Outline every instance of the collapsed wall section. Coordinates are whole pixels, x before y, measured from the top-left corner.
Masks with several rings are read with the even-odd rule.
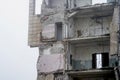
[[[48,43],[43,45],[39,47],[39,53],[40,51],[39,57],[37,62],[37,66],[38,78],[37,80],[57,80],[61,79],[63,80],[63,76],[64,66],[65,65],[64,60],[64,53],[65,55],[64,51],[64,47],[63,43],[59,42],[55,43]]]
[[[63,70],[64,68],[64,59],[63,54],[54,54],[50,55],[44,55],[40,56],[38,60],[37,68],[39,75],[41,73],[45,73],[45,74],[54,72]]]
[[[64,68],[64,53],[65,55],[64,50],[64,46],[62,42],[63,36],[64,19],[64,2],[66,1],[62,0],[43,0],[42,6],[41,9],[41,14],[40,18],[41,26],[41,33],[40,38],[41,44],[39,46],[39,56],[37,64],[37,68],[38,76],[37,80],[59,80],[60,78],[64,79],[61,77],[64,75],[62,75]],[[59,76],[60,74],[61,76]]]

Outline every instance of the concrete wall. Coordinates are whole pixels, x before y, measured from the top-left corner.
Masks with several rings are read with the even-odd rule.
[[[41,6],[41,12],[42,14],[46,14],[57,11],[61,11],[62,9],[62,12],[65,8],[65,0],[43,0],[43,2]],[[58,3],[59,3],[59,4],[58,5]]]
[[[55,75],[55,79],[53,80],[66,80],[64,79],[65,75],[62,73],[63,74],[56,73],[58,74],[53,74]]]
[[[92,54],[97,53],[105,52],[109,52],[110,48],[109,50],[109,46],[100,46],[96,44],[97,45],[90,45],[86,46],[78,47],[75,48],[75,53],[73,53],[73,59],[76,60],[92,60]],[[104,47],[104,52],[103,50]]]
[[[97,19],[92,19],[89,17],[85,17],[87,18],[74,18],[72,21],[72,18],[69,24],[69,37],[80,37],[95,36],[104,35],[109,33],[109,30],[111,21],[111,17],[106,17],[99,19],[95,20]]]
[[[43,27],[42,28],[42,33],[41,37],[42,41],[50,41],[55,40],[55,28],[56,30],[55,26],[56,28],[55,24],[49,24]]]
[[[59,71],[63,71],[64,67],[64,58],[63,54],[52,54],[50,55],[45,55],[39,56],[37,64],[37,70],[39,74],[46,74],[55,72]]]
[[[60,73],[56,73],[58,74],[39,74],[37,78],[37,80],[64,80],[64,75]]]
[[[65,66],[64,59],[64,53],[65,55],[64,48],[64,44],[63,46],[62,42],[58,42],[56,43],[52,43],[44,44],[39,47],[39,53],[40,51],[38,60],[37,65],[37,69],[39,74],[43,73],[44,74],[51,73],[59,71],[63,71],[64,69],[64,64]]]
[[[35,15],[35,0],[29,0],[29,6],[30,4],[29,9],[29,24],[28,37],[28,45],[32,47],[35,47],[39,45],[40,43],[40,38],[41,26],[40,19],[40,15]]]
[[[38,74],[37,80],[54,80],[54,75],[52,74],[46,74],[48,75],[42,74],[44,75]]]
[[[44,55],[57,54],[64,54],[64,45],[60,42],[56,43],[57,44],[53,43],[55,44],[49,44],[43,46],[45,47],[40,47],[40,55]]]
[[[55,25],[54,27],[54,28],[49,28],[49,30],[51,31],[46,32],[47,29],[48,29],[47,25],[54,24],[54,26],[56,22],[63,22],[64,20],[64,14],[63,7],[64,1],[60,0],[61,1],[57,0],[59,1],[55,0],[51,0],[52,3],[50,4],[56,3],[60,3],[58,2],[62,3],[58,5],[56,4],[54,5],[59,6],[63,6],[56,9],[51,9],[47,8],[44,6],[42,6],[42,14],[40,15],[38,14],[37,16],[35,13],[35,0],[30,0],[29,3],[30,1],[29,5],[30,3],[29,10],[29,24],[28,39],[28,45],[32,47],[36,47],[40,45],[42,39],[41,38],[42,36],[44,42],[44,40],[55,40]],[[42,35],[40,34],[41,32],[42,34]],[[58,9],[63,9],[61,10]],[[47,28],[46,30],[46,26]],[[44,4],[44,1],[43,2]]]
[[[63,22],[64,18],[64,11],[58,11],[54,10],[49,13],[41,14],[41,19],[40,19],[43,26],[46,24],[52,24],[56,22]],[[49,12],[49,9],[48,10]]]
[[[56,8],[52,8],[43,6],[42,9],[42,13],[40,18],[42,29],[42,39],[43,37],[42,41],[53,41],[54,40],[55,42],[55,38],[56,36],[55,37],[56,33],[56,24],[57,22],[61,22],[64,23],[64,8],[62,7]],[[53,5],[60,6],[58,5],[62,6],[64,6],[56,3],[59,3],[63,4],[65,2],[61,0],[62,1],[58,0],[60,1],[56,0],[50,0],[52,5],[54,2],[55,4]],[[46,3],[42,4],[45,5],[45,4]]]
[[[114,10],[113,18],[111,23],[110,30],[110,34],[111,32],[110,37],[110,53],[111,55],[119,53],[118,52],[118,32],[117,34],[119,27],[119,23],[118,25],[119,21],[119,10],[117,9],[120,9],[116,7]]]

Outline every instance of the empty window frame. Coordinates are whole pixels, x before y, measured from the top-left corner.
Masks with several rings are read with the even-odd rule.
[[[57,22],[56,24],[55,22],[56,28],[56,39],[57,41],[61,41],[63,38],[63,37],[62,34],[63,36],[62,31],[63,33],[62,28],[63,30],[62,26],[62,22]]]

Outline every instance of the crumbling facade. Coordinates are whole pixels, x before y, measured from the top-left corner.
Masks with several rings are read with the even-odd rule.
[[[91,80],[120,80],[120,68],[119,70],[120,62],[119,58],[120,54],[119,48],[120,24],[120,1],[118,0],[109,0],[105,3],[96,4],[92,4],[92,0],[43,0],[41,7],[41,14],[35,14],[35,1],[37,0],[30,0],[29,17],[29,30],[28,45],[31,47],[38,47],[39,51],[39,55],[37,65],[37,71],[38,73],[37,80]]]

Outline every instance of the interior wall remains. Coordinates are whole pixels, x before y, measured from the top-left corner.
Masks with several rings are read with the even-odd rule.
[[[105,52],[109,53],[110,50],[109,45],[104,45],[94,44],[90,44],[85,46],[81,46],[79,45],[80,46],[75,46],[71,47],[71,53],[73,62],[72,63],[73,69],[79,69],[77,70],[84,69],[91,69],[92,67],[92,54],[97,53],[101,53]]]
[[[69,27],[69,35],[70,39],[72,36],[72,38],[83,37],[94,36],[98,36],[102,35],[109,34],[109,30],[111,21],[111,17],[105,17],[96,19],[92,19],[89,17],[85,17],[87,18],[75,18],[70,20]]]
[[[58,42],[56,43],[52,43],[54,44],[49,43],[41,46],[39,48],[40,53],[38,54],[43,55],[57,54],[64,54],[64,46],[62,42]]]

